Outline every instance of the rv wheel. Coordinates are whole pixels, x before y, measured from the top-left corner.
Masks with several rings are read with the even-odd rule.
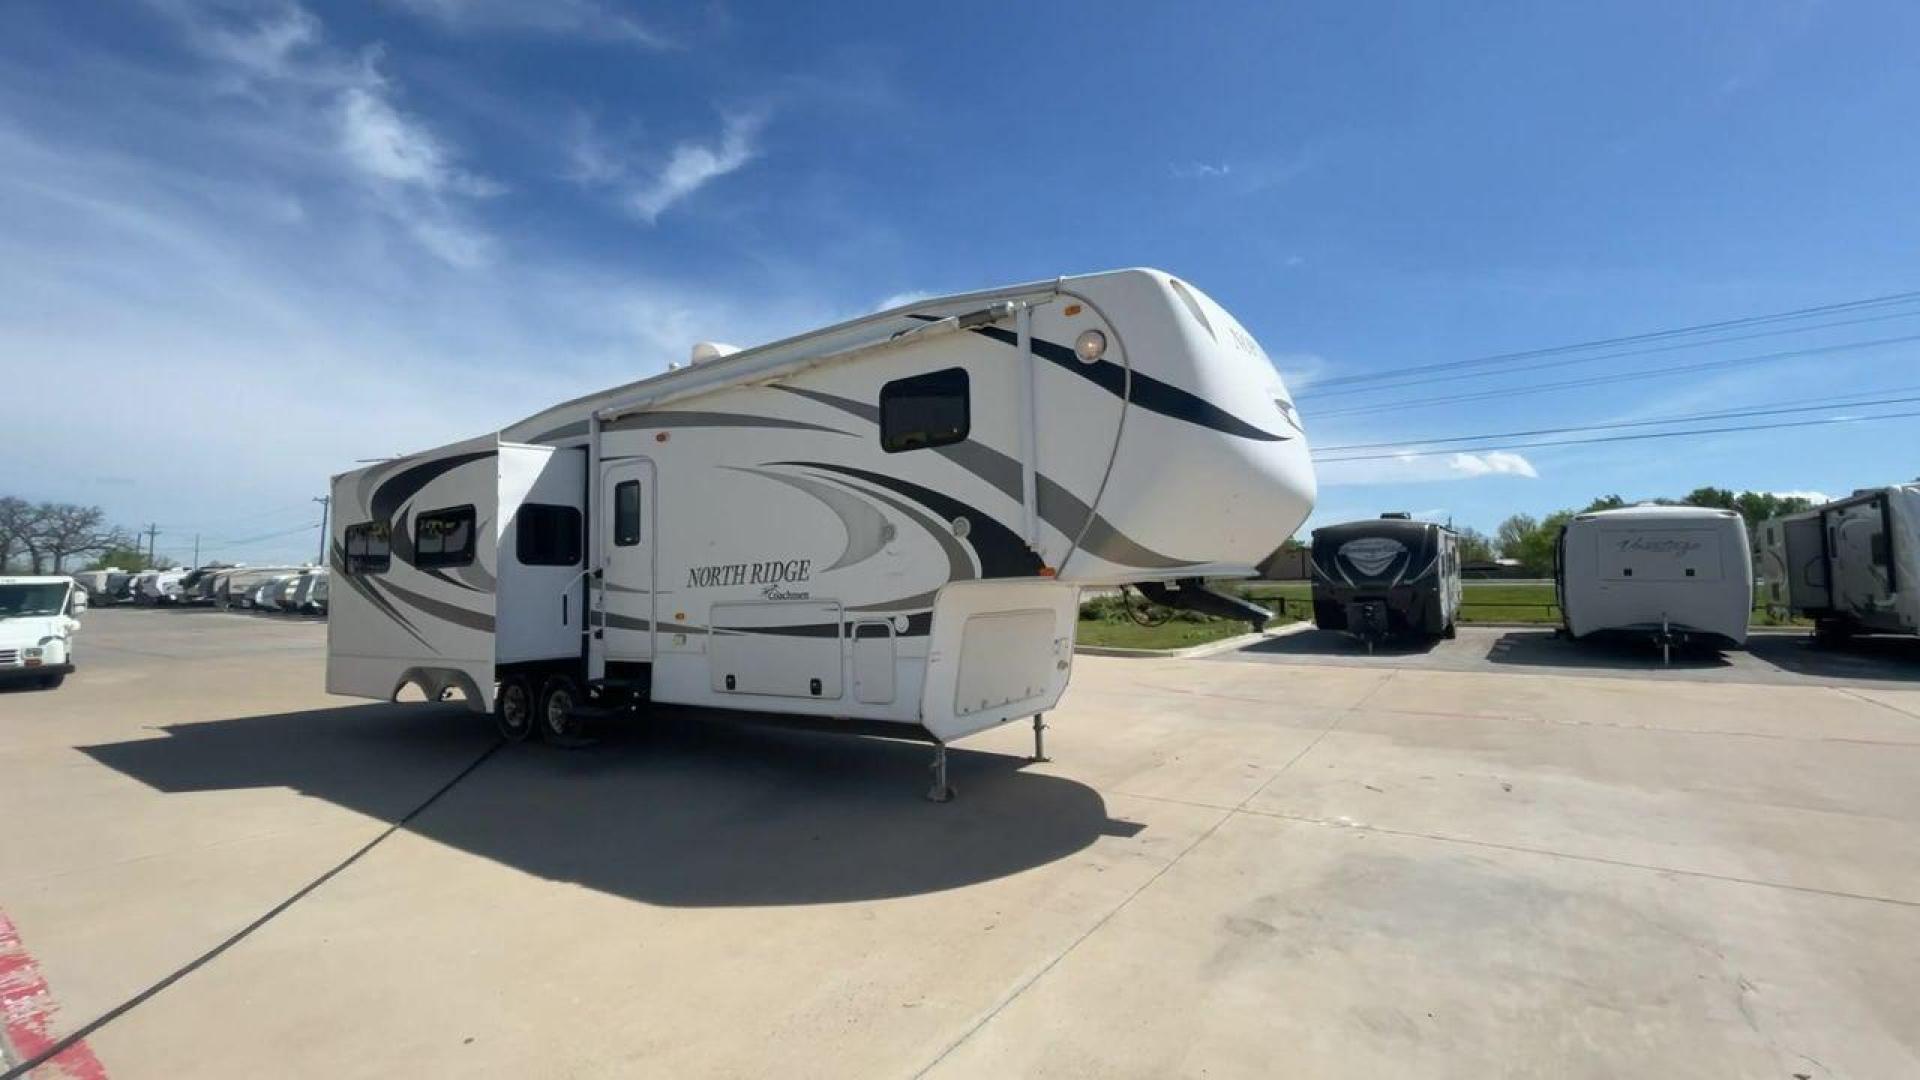
[[[502,738],[510,742],[521,742],[526,740],[533,731],[534,702],[531,689],[526,680],[518,676],[508,678],[502,683],[496,700],[495,719],[498,732]]]
[[[573,679],[564,675],[554,675],[547,680],[540,696],[538,715],[540,731],[546,741],[562,745],[577,743],[583,734],[583,725],[576,712],[582,698]]]

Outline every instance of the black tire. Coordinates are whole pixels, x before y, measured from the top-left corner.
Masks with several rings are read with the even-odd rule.
[[[547,679],[541,690],[535,723],[545,741],[561,745],[576,743],[584,736],[584,726],[577,710],[584,700],[577,683],[567,675],[554,675]]]
[[[1457,638],[1457,620],[1448,623],[1442,632],[1441,637],[1447,640],[1453,640]]]
[[[496,730],[502,739],[509,742],[525,742],[532,734],[535,727],[535,702],[531,687],[525,677],[513,676],[502,682],[496,697],[494,715]]]
[[[1843,619],[1816,619],[1814,634],[1816,644],[1829,647],[1843,646],[1853,637],[1853,626]]]
[[[62,685],[66,677],[65,673],[45,676],[41,678],[39,684],[41,688],[49,690],[56,689]]]

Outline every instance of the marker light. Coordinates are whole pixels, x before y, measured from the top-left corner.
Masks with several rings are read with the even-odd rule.
[[[1107,339],[1103,332],[1092,328],[1081,333],[1076,339],[1075,350],[1081,362],[1090,364],[1097,361],[1103,356],[1107,346]]]

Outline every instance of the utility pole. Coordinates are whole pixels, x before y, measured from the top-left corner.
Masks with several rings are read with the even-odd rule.
[[[149,567],[153,566],[155,555],[155,541],[159,528],[156,523],[151,523],[145,531],[148,538],[148,550],[147,555]]]
[[[196,533],[194,539],[194,553],[192,567],[197,569],[200,565],[200,534]]]
[[[328,519],[330,507],[330,496],[323,496],[312,499],[322,505],[322,518],[319,530],[319,555],[316,566],[327,566],[328,528]]]

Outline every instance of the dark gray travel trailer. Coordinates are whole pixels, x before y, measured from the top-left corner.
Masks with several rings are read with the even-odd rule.
[[[1320,629],[1346,632],[1370,645],[1392,637],[1454,637],[1461,596],[1460,566],[1455,534],[1442,525],[1410,520],[1403,515],[1384,515],[1379,519],[1345,523],[1316,529],[1312,534],[1311,557],[1312,593],[1315,622]]]

